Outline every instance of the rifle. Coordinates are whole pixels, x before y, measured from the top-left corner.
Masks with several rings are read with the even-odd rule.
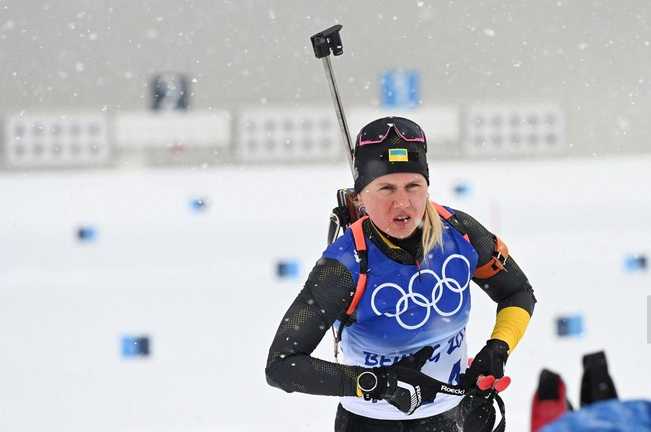
[[[322,31],[310,37],[316,58],[321,59],[323,64],[338,120],[347,159],[353,178],[356,179],[357,173],[354,164],[354,146],[351,139],[340,95],[337,86],[330,55],[339,56],[343,54],[343,46],[340,34],[343,25],[337,24]],[[332,211],[330,217],[327,240],[329,246],[345,229],[363,215],[358,203],[354,189],[350,188],[342,188],[337,191],[337,206]]]

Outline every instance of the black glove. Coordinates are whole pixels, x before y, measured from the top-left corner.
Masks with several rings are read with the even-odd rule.
[[[385,400],[403,412],[411,414],[424,403],[432,402],[442,387],[440,382],[419,371],[433,353],[433,348],[428,346],[388,367],[381,367],[361,370],[357,378],[357,392],[368,400]]]
[[[480,375],[494,377],[495,380],[504,377],[504,366],[508,357],[509,346],[506,342],[496,339],[490,339],[486,344],[474,358],[470,366],[462,376],[462,384],[467,389],[473,389],[477,384],[477,380]]]

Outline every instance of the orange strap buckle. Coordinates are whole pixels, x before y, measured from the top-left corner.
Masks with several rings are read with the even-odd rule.
[[[499,237],[495,236],[495,250],[494,254],[488,262],[481,266],[477,267],[473,277],[481,279],[487,279],[495,275],[501,271],[505,271],[505,265],[509,256],[508,247]]]

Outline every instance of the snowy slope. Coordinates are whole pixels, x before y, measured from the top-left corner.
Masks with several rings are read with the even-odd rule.
[[[0,430],[131,431],[331,431],[336,399],[284,393],[265,385],[264,368],[268,346],[286,307],[297,293],[308,270],[324,248],[328,214],[337,188],[350,184],[345,166],[233,167],[187,170],[2,173],[0,180],[3,208],[0,220]],[[651,345],[647,341],[647,297],[651,295],[649,272],[624,272],[626,255],[651,252],[650,157],[526,162],[476,162],[432,163],[431,194],[435,200],[467,211],[503,237],[533,284],[539,303],[527,335],[510,359],[507,368],[514,381],[506,396],[510,430],[527,430],[530,401],[541,367],[548,367],[564,375],[573,401],[578,401],[582,354],[605,348],[620,396],[651,398]],[[480,348],[492,329],[495,305],[475,286],[471,321],[467,335],[471,353]],[[120,337],[124,334],[148,334],[152,340],[152,357],[142,360],[125,360],[120,357]],[[560,339],[554,334],[557,315],[582,314],[587,330],[582,338]],[[299,259],[302,273],[297,280],[279,280],[274,273],[278,259]],[[74,231],[83,224],[97,228],[97,241],[86,244],[77,242]],[[456,197],[451,189],[460,181],[472,187],[469,196]],[[205,212],[192,212],[189,201],[203,197],[209,203]],[[331,360],[331,340],[328,334],[317,354]]]

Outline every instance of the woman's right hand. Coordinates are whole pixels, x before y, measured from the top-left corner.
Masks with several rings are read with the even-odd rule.
[[[437,393],[441,391],[442,383],[419,371],[434,352],[433,348],[428,346],[390,366],[367,369],[361,369],[357,379],[357,395],[369,400],[385,400],[389,403],[408,415],[412,414],[421,404],[433,402]]]

